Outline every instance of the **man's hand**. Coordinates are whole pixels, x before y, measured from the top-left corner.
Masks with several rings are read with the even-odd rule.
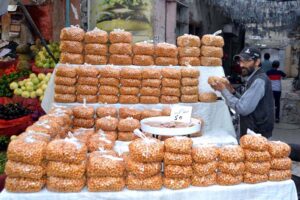
[[[225,83],[225,86],[227,90],[231,93],[234,93],[235,91],[235,90],[232,85],[231,85],[229,81]]]
[[[224,83],[219,81],[217,82],[216,82],[210,86],[212,87],[212,88],[218,91],[221,91],[225,89],[226,87]]]

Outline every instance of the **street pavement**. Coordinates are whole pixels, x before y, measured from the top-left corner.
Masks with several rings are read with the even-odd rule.
[[[275,127],[273,131],[273,136],[269,139],[272,140],[279,140],[288,143],[300,144],[300,124],[293,124],[281,123],[277,123],[279,124],[275,124]]]

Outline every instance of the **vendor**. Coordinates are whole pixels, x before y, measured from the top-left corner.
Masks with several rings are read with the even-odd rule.
[[[228,106],[235,110],[240,116],[240,136],[246,134],[248,128],[252,130],[257,133],[259,133],[268,138],[272,136],[272,132],[274,125],[274,103],[271,82],[267,76],[260,67],[260,60],[261,54],[259,50],[251,47],[247,47],[242,50],[240,54],[236,55],[234,58],[240,65],[242,69],[246,72],[243,76],[247,76],[246,81],[245,91],[242,95],[236,94],[236,93],[229,83],[227,84],[219,82],[212,86],[214,89],[220,91],[225,99]]]

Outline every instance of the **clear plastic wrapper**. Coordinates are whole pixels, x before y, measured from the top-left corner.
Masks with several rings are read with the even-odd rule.
[[[54,96],[54,100],[55,102],[64,103],[69,103],[76,102],[76,95],[70,94],[55,94]]]
[[[287,157],[289,156],[291,151],[291,147],[287,144],[283,142],[279,141],[269,141],[268,144],[268,148],[269,152],[273,158],[282,158]]]
[[[79,77],[77,80],[77,84],[82,85],[98,86],[98,78],[92,77]]]
[[[101,107],[98,107],[96,110],[96,114],[98,118],[107,117],[107,116],[116,117],[118,116],[118,112],[117,108],[110,106],[105,106]]]
[[[199,93],[199,101],[201,102],[205,102],[207,103],[212,102],[216,102],[218,97],[215,92],[203,92]]]
[[[186,103],[194,103],[198,102],[198,95],[182,95],[181,98],[181,102]]]
[[[99,78],[99,84],[101,85],[105,85],[110,86],[119,87],[120,83],[120,80],[116,78]]]
[[[201,66],[222,66],[222,60],[221,58],[207,57],[202,56],[200,59],[200,62]]]
[[[160,88],[146,87],[142,87],[140,91],[140,94],[143,96],[152,96],[159,97],[160,95]]]
[[[154,60],[153,56],[147,55],[134,55],[133,58],[133,65],[142,66],[150,66],[154,65]]]
[[[55,76],[54,81],[56,85],[60,85],[73,86],[76,84],[77,79],[75,78],[63,77],[59,76]]]
[[[229,162],[219,161],[218,164],[218,170],[223,173],[234,175],[236,176],[237,175],[243,175],[243,174],[245,171],[245,166],[244,162]]]
[[[179,57],[199,57],[200,55],[200,48],[198,47],[190,47],[186,46],[188,47],[178,47],[178,53]]]
[[[73,121],[73,125],[74,127],[89,128],[93,128],[95,123],[95,120],[93,119],[88,119],[78,118],[74,118]]]
[[[179,88],[181,87],[181,83],[180,79],[174,79],[166,78],[162,78],[162,86],[165,87]]]
[[[181,69],[181,74],[182,78],[187,78],[185,77],[192,78],[197,78],[197,80],[200,75],[200,71],[199,70],[192,67],[186,67]]]
[[[86,102],[87,103],[97,103],[98,99],[98,96],[96,95],[86,95],[78,94],[76,100],[77,98],[77,102],[82,103],[83,103],[85,98]]]
[[[246,172],[244,175],[244,183],[253,184],[264,182],[268,181],[268,174],[257,174]]]
[[[104,104],[113,104],[118,103],[119,99],[120,98],[116,95],[99,95],[98,98],[98,102]]]
[[[72,120],[70,116],[64,113],[49,113],[49,114],[42,116],[39,119],[39,121],[48,121],[49,124],[55,128],[57,127],[58,128],[56,124],[57,124],[62,128],[68,127],[72,124]],[[54,124],[52,123],[53,121],[54,123]]]
[[[122,78],[120,81],[120,84],[125,87],[140,87],[141,85],[141,80],[137,79],[126,79]]]
[[[125,159],[126,166],[126,170],[130,173],[139,178],[148,178],[160,173],[161,172],[162,164],[161,162],[153,162],[147,163],[137,162],[131,159],[130,156],[129,157]]]
[[[61,52],[66,52],[70,53],[81,54],[83,51],[83,44],[81,42],[75,41],[61,41],[60,43],[60,47],[59,47]]]
[[[164,187],[168,188],[169,189],[175,190],[187,188],[189,187],[191,183],[191,179],[189,178],[170,178],[164,177],[163,180]]]
[[[46,170],[47,170],[47,176],[52,176],[65,178],[78,179],[84,176],[86,167],[86,162],[85,160],[78,164],[74,164],[56,161],[50,161],[48,162]]]
[[[33,131],[45,133],[51,136],[51,137],[55,137],[61,130],[61,129],[60,125],[56,122],[55,121],[46,119],[47,120],[40,119],[42,120],[40,120],[36,122],[32,125],[28,127],[27,127],[26,131]]]
[[[245,171],[256,174],[268,174],[268,173],[270,169],[270,162],[245,162]]]
[[[60,40],[67,40],[74,41],[78,41],[80,42],[84,40],[85,34],[84,30],[79,27],[75,26],[70,26],[72,27],[66,27],[61,30],[60,35]]]
[[[155,117],[162,116],[162,113],[160,109],[146,109],[142,111],[141,114],[141,119],[149,118],[151,117]]]
[[[170,68],[163,68],[161,71],[162,77],[166,78],[177,79],[181,79],[181,71],[180,69]]]
[[[120,95],[119,100],[120,103],[123,104],[138,104],[139,102],[139,97],[134,95]]]
[[[114,29],[114,30],[110,32],[109,37],[110,44],[111,43],[131,43],[132,41],[132,36],[131,32],[128,32],[121,29]]]
[[[183,86],[185,87],[181,87],[181,94],[186,95],[198,95],[199,91],[198,90],[198,86]]]
[[[164,164],[169,165],[178,165],[185,166],[192,165],[192,156],[189,154],[179,154],[167,152],[165,152],[164,159]]]
[[[141,112],[143,112],[137,109],[125,107],[121,107],[119,110],[119,116],[121,119],[125,119],[126,118],[131,117],[135,119],[140,120],[141,118]]]
[[[91,65],[83,65],[77,68],[77,73],[79,77],[92,77],[97,78],[99,74],[99,70],[95,67]]]
[[[201,49],[201,55],[205,57],[209,57],[222,58],[223,56],[223,49],[219,47],[209,46],[202,46]]]
[[[77,74],[76,69],[76,67],[65,65],[67,66],[63,65],[61,65],[57,67],[56,70],[55,75],[59,77],[63,77],[76,78]]]
[[[224,45],[224,41],[223,37],[210,34],[205,34],[207,35],[203,35],[201,39],[201,42],[203,45],[210,46],[223,47]]]
[[[177,66],[178,64],[178,59],[175,57],[156,57],[155,60],[155,64],[159,66]]]
[[[161,90],[161,94],[166,96],[170,96],[181,97],[179,96],[181,95],[180,88],[163,87],[162,87]]]
[[[93,128],[88,128],[90,129],[84,128],[77,128],[79,129],[75,129],[71,132],[73,132],[73,136],[79,140],[81,142],[85,144],[86,144],[88,140],[95,132]]]
[[[155,51],[155,55],[158,57],[170,57],[174,58],[177,57],[178,53],[177,47],[175,45],[167,43],[160,43],[156,44],[156,45],[154,49]]]
[[[106,134],[102,133],[104,134],[93,134],[89,139],[87,143],[88,150],[89,152],[93,152],[99,150],[99,148],[101,149],[108,150],[112,150],[114,146],[115,143],[114,140],[110,140],[112,139],[108,137],[110,136],[106,136]]]
[[[106,31],[96,28],[92,29],[94,30],[88,31],[86,32],[84,38],[84,42],[87,43],[95,43],[106,44],[108,41],[108,35]]]
[[[118,124],[118,130],[124,132],[131,132],[135,130],[135,129],[139,129],[140,127],[140,121],[136,119],[130,117],[125,119],[120,119],[119,123]]]
[[[32,165],[19,162],[15,162],[10,160],[8,160],[5,165],[5,174],[9,177],[24,178],[37,179],[41,179],[46,173],[45,166],[46,168],[46,163],[44,162],[40,165]]]
[[[84,176],[82,178],[76,179],[63,178],[59,177],[49,176],[51,177],[47,177],[47,181],[46,186],[47,186],[47,190],[54,192],[79,192],[83,189],[85,185],[86,179]]]
[[[180,57],[179,60],[179,65],[182,66],[200,66],[200,58],[198,57]]]
[[[223,186],[230,185],[237,185],[243,182],[243,175],[234,175],[223,173],[218,173],[217,176],[217,184],[220,185],[225,185]]]
[[[54,92],[57,94],[73,94],[73,96],[76,92],[76,87],[74,86],[58,85],[55,85],[54,88]]]
[[[290,170],[292,166],[292,160],[288,157],[284,157],[286,158],[273,158],[270,163],[271,165],[271,169],[280,170]]]
[[[105,67],[104,67],[100,69],[99,68],[100,77],[103,78],[114,78],[119,79],[120,77],[120,70],[121,69],[110,66],[107,66]]]
[[[95,112],[94,107],[82,105],[78,106],[76,106],[72,108],[73,112],[73,116],[76,118],[80,118],[89,119],[94,118]]]
[[[160,99],[159,97],[151,96],[140,96],[140,103],[145,104],[158,104],[160,100]]]
[[[195,35],[185,34],[184,35],[177,37],[177,45],[180,47],[200,47],[201,43],[201,41],[199,37]]]
[[[128,55],[112,54],[111,54],[109,58],[109,64],[120,65],[132,65],[132,57]]]
[[[216,83],[216,82],[220,82],[224,84],[225,84],[229,83],[228,79],[224,77],[214,76],[209,76],[208,79],[208,84],[213,85],[217,84]]]
[[[148,178],[139,178],[131,174],[129,174],[126,179],[126,184],[128,189],[131,190],[159,190],[162,188],[163,182],[161,174],[156,175]]]
[[[193,143],[192,139],[191,139],[187,137],[183,137],[177,136],[178,137],[173,137],[166,140],[165,139],[164,145],[165,143],[165,151],[168,152],[183,154],[190,154],[192,151],[192,147]]]
[[[121,141],[132,141],[138,138],[133,132],[125,132],[119,131],[118,134],[118,140]]]
[[[204,164],[200,163],[194,163],[192,164],[193,172],[198,176],[203,176],[211,174],[216,172],[218,165],[217,161],[212,161]]]
[[[99,87],[99,94],[102,95],[118,95],[119,93],[119,89],[118,87],[102,85],[102,86]]]
[[[228,145],[221,147],[218,152],[219,152],[219,158],[221,161],[230,162],[243,162],[245,157],[243,149],[240,146],[236,145]]]
[[[256,151],[245,149],[244,150],[245,156],[245,160],[251,162],[259,162],[270,161],[271,159],[271,157],[268,151]]]
[[[118,119],[114,117],[108,116],[107,116],[96,120],[96,127],[97,131],[99,129],[106,131],[113,131],[117,130],[118,124]]]
[[[150,56],[154,55],[154,44],[146,42],[146,41],[142,42],[139,42],[134,44],[133,47],[133,54],[138,55],[150,55]]]
[[[32,131],[28,131],[21,133],[17,138],[21,140],[23,140],[28,137],[30,137],[34,139],[35,140],[39,141],[43,141],[47,143],[50,141],[51,137],[51,136],[47,134],[42,132]]]
[[[179,103],[179,97],[175,96],[162,95],[160,99],[160,102],[164,104],[174,104]]]
[[[144,68],[142,71],[142,78],[145,79],[161,79],[161,69],[155,68]]]
[[[282,181],[291,179],[292,175],[291,170],[270,170],[269,175],[269,181]]]
[[[203,145],[195,147],[192,150],[192,157],[194,161],[194,162],[199,163],[205,163],[209,162],[216,161],[218,157],[218,148],[216,146],[206,145]]]
[[[54,105],[48,113],[48,114],[55,113],[63,113],[68,115],[71,116],[73,115],[72,109],[64,106],[60,106]]]
[[[97,95],[98,91],[98,87],[97,86],[83,85],[77,85],[76,88],[77,94],[88,95]]]
[[[199,85],[199,81],[198,78],[195,78],[185,77],[181,79],[181,85],[184,86],[197,86]]]
[[[45,178],[39,179],[20,178],[7,177],[5,181],[5,189],[9,192],[20,192],[24,193],[31,192],[38,192],[44,187],[46,180]]]
[[[132,53],[132,45],[129,43],[114,43],[109,46],[109,53],[112,54],[129,55],[133,54]]]
[[[120,94],[123,95],[138,95],[140,91],[139,87],[120,87]]]
[[[164,168],[164,173],[165,177],[170,178],[188,178],[192,176],[193,174],[193,170],[191,166],[187,166],[171,165],[165,165]]]
[[[100,44],[95,43],[91,44],[85,44],[84,50],[85,48],[85,54],[95,55],[99,55],[106,56],[108,52],[108,48],[106,44]]]
[[[84,62],[88,64],[95,65],[103,65],[107,64],[107,56],[100,55],[96,55],[86,54],[84,57]]]
[[[264,151],[268,150],[268,142],[266,138],[262,136],[258,135],[245,135],[241,137],[240,141],[240,145],[241,147],[246,149],[250,149],[254,151]]]
[[[125,178],[123,177],[91,177],[87,179],[87,183],[88,191],[91,192],[114,192],[123,190],[125,187]]]
[[[61,63],[76,64],[83,64],[84,62],[84,58],[82,54],[76,54],[64,52],[62,52],[60,56],[60,61]]]
[[[193,186],[200,187],[206,187],[208,186],[217,184],[217,174],[215,173],[210,174],[205,176],[198,176],[194,174],[193,175],[191,178],[191,183]]]
[[[164,156],[164,144],[160,141],[156,139],[152,138],[146,138],[142,139],[137,139],[133,141],[129,144],[129,150],[131,158],[135,161],[140,162],[147,162],[145,163],[152,162],[160,162],[163,160]]]
[[[120,77],[126,79],[141,79],[142,77],[142,70],[137,68],[122,68],[120,72]]]

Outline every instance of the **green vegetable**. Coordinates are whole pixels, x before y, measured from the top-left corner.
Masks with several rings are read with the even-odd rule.
[[[6,152],[0,152],[0,174],[3,174],[5,169],[5,165],[7,161],[7,157]]]

